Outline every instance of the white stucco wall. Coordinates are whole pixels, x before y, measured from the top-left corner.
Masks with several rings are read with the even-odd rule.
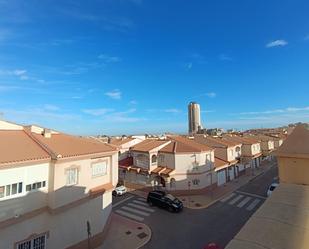
[[[82,198],[89,192],[89,190],[98,186],[109,183],[113,183],[115,186],[119,178],[117,178],[118,172],[118,158],[115,152],[114,156],[108,156],[92,159],[87,159],[56,163],[54,167],[54,177],[53,179],[54,185],[49,195],[49,207],[54,208],[64,205]],[[66,171],[71,168],[78,168],[78,182],[74,186],[75,188],[66,185]],[[92,176],[92,166],[97,163],[102,163],[107,162],[107,170],[105,175],[97,176]]]
[[[22,189],[22,193],[9,196],[8,197],[0,198],[0,221],[31,211],[38,208],[46,206],[47,202],[48,182],[49,167],[49,163],[44,163],[42,164],[30,165],[11,168],[5,169],[0,169],[0,186],[4,186],[13,184],[21,182],[23,183]],[[30,192],[26,192],[26,185],[31,184],[42,181],[46,181],[46,187],[35,190]],[[34,193],[39,192],[38,195]]]
[[[49,232],[49,237],[47,240],[47,249],[61,248],[65,248],[81,241],[87,239],[87,229],[86,222],[89,221],[91,226],[91,231],[93,235],[100,233],[103,229],[110,214],[112,206],[111,205],[111,191],[102,196],[91,200],[77,207],[71,208],[66,211],[56,215],[52,215],[46,212],[12,226],[0,230],[0,248],[13,248],[15,242],[21,241],[33,234],[40,234],[45,232]]]

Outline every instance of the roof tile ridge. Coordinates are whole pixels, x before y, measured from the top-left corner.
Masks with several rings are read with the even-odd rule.
[[[50,155],[52,159],[56,159],[59,158],[58,155],[45,144],[43,143],[38,139],[32,135],[31,131],[30,131],[26,128],[23,129],[23,130],[29,137],[31,139],[37,144],[46,152]]]

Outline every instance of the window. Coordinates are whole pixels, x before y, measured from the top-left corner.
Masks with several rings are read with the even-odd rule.
[[[17,194],[17,183],[13,184],[12,185],[12,194],[11,192],[12,195]]]
[[[156,163],[157,161],[157,156],[155,155],[153,155],[151,159],[152,164],[153,163]]]
[[[21,181],[18,185],[18,193],[22,193],[22,187],[23,185]]]
[[[5,197],[22,193],[23,189],[23,184],[21,181],[20,183],[16,183],[4,186],[1,186],[0,189],[0,198],[1,198]]]
[[[42,235],[37,237],[36,238],[21,242],[17,244],[17,249],[46,249],[46,235]]]
[[[33,191],[33,190],[37,190],[46,186],[46,181],[42,181],[44,182],[34,182],[36,183],[26,185],[26,192]]]
[[[164,156],[165,155],[161,154],[158,156],[158,160],[159,164],[163,164],[164,162]]]
[[[3,198],[4,196],[5,191],[5,187],[4,186],[0,186],[0,198]]]
[[[10,196],[11,194],[11,185],[7,185],[6,188],[6,196]]]
[[[70,168],[72,169],[67,169],[66,172],[66,185],[72,185],[77,184],[78,180],[78,169],[76,168]]]
[[[193,179],[192,181],[193,185],[199,185],[200,181],[199,179]]]
[[[105,175],[107,174],[107,162],[105,161],[103,162],[97,163],[92,165],[92,175],[93,177]]]
[[[29,185],[26,185],[26,190],[27,192],[31,191],[31,184],[27,184]]]

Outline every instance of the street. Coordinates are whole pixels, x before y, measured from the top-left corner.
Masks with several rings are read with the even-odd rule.
[[[208,208],[196,210],[186,208],[180,213],[171,213],[156,207],[149,207],[145,199],[140,197],[129,194],[123,197],[116,197],[114,202],[113,211],[128,218],[144,223],[150,227],[152,231],[152,236],[150,242],[145,245],[142,249],[172,248],[191,249],[196,248],[201,249],[207,244],[211,242],[215,242],[223,247],[233,238],[251,216],[265,200],[268,186],[272,183],[277,175],[277,167],[274,167],[262,175],[257,177],[229,195],[216,202]]]

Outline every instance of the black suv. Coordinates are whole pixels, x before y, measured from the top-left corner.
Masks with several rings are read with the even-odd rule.
[[[171,212],[178,212],[182,210],[183,208],[183,203],[178,199],[170,194],[168,194],[163,191],[152,191],[148,193],[147,201],[150,206],[154,205],[167,209]]]

